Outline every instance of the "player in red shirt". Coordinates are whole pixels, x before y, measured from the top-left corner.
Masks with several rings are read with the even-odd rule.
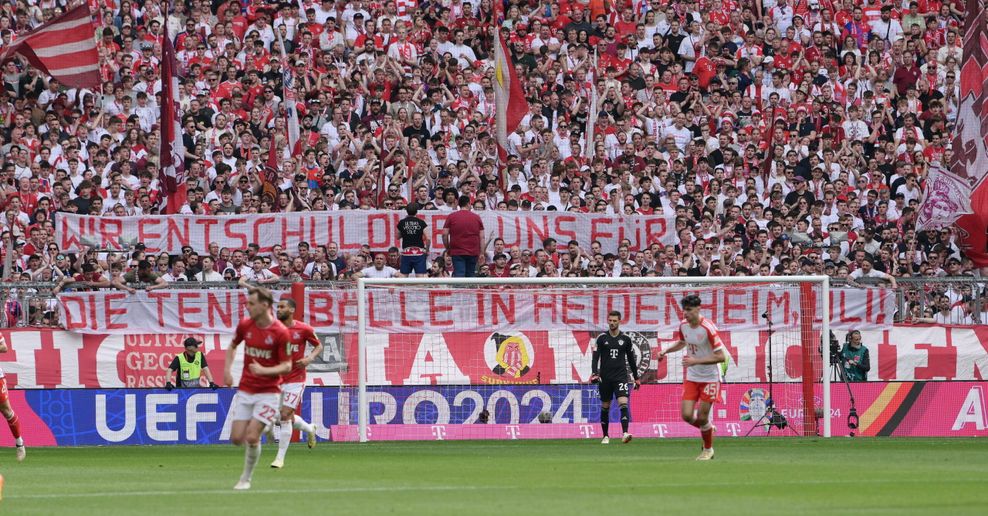
[[[296,304],[293,299],[281,299],[277,308],[277,318],[289,331],[290,353],[292,365],[291,371],[282,377],[281,409],[279,446],[276,459],[271,463],[271,468],[283,468],[284,458],[291,441],[293,430],[298,429],[306,432],[308,448],[313,448],[316,442],[316,432],[315,425],[308,423],[296,413],[300,406],[306,380],[306,367],[322,353],[323,345],[316,336],[312,327],[294,319]],[[313,347],[312,352],[306,353],[308,343]]]
[[[681,301],[685,318],[676,333],[679,342],[658,354],[658,360],[663,360],[666,355],[688,346],[688,351],[681,362],[687,367],[681,410],[682,419],[700,430],[703,441],[703,449],[697,460],[710,460],[715,457],[712,445],[714,428],[708,419],[712,405],[718,399],[720,391],[721,371],[720,365],[726,361],[726,351],[715,325],[700,315],[701,299],[695,295],[688,295]]]
[[[238,389],[232,403],[231,441],[236,445],[246,444],[244,471],[234,490],[250,490],[252,473],[261,453],[260,436],[266,425],[272,424],[278,419],[281,376],[289,373],[292,366],[290,352],[289,333],[286,327],[272,316],[273,296],[269,290],[262,288],[251,288],[247,300],[248,317],[238,324],[234,338],[227,350],[224,374],[226,385],[234,385],[231,369],[239,344],[244,343],[244,366]]]
[[[8,391],[4,375],[2,369],[0,369],[0,412],[6,420],[12,435],[15,439],[16,451],[16,457],[19,462],[24,460],[26,456],[26,450],[22,436],[19,420],[16,414],[11,407],[8,397]],[[8,350],[8,346],[4,337],[0,334],[0,353],[6,353]],[[0,489],[2,489],[2,480],[0,480]]]

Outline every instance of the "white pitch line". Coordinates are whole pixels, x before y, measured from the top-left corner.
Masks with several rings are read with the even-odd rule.
[[[152,496],[205,495],[237,495],[246,493],[267,494],[356,493],[362,492],[423,491],[440,491],[473,490],[478,488],[471,486],[384,486],[378,487],[317,488],[297,489],[253,489],[246,491],[236,491],[231,489],[192,490],[128,491],[77,493],[69,493],[59,494],[53,493],[18,495],[9,493],[8,499],[51,499],[74,498]]]
[[[465,485],[461,486],[400,486],[282,489],[253,489],[249,491],[236,491],[229,489],[198,490],[124,491],[57,494],[53,493],[20,495],[9,495],[13,499],[50,499],[103,497],[118,498],[141,496],[236,495],[244,493],[267,494],[297,494],[383,492],[477,491],[481,490],[494,491],[498,490],[519,489],[519,486],[501,485],[490,485],[478,486]],[[931,484],[929,479],[860,479],[856,480],[830,479],[811,480],[773,482],[773,485],[787,485],[796,486],[804,485],[918,484]],[[696,483],[662,483],[657,484],[621,485],[625,489],[642,489],[663,490],[695,487]],[[747,487],[764,485],[764,482],[726,482],[704,483],[710,487]],[[537,488],[544,490],[560,489],[567,490],[581,486],[543,485]],[[967,483],[980,483],[981,479],[972,479],[968,481],[953,479],[950,484]]]

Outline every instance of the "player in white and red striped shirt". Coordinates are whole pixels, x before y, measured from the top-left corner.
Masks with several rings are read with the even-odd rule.
[[[699,429],[703,440],[703,450],[696,460],[710,460],[714,458],[713,441],[714,428],[709,419],[710,409],[720,394],[721,371],[720,364],[725,362],[727,353],[715,324],[700,315],[701,299],[695,295],[687,295],[681,302],[684,312],[685,320],[681,322],[676,334],[678,342],[670,348],[659,352],[658,359],[663,360],[667,354],[689,347],[682,364],[687,367],[681,410],[683,420]]]
[[[250,490],[252,473],[261,453],[260,437],[265,426],[272,424],[278,419],[281,389],[281,376],[290,373],[292,366],[288,330],[283,324],[274,318],[272,313],[273,297],[269,290],[262,288],[252,288],[246,301],[249,316],[238,324],[235,336],[226,353],[224,377],[226,385],[233,386],[232,367],[238,346],[244,342],[244,366],[238,389],[232,403],[231,442],[236,445],[246,444],[244,471],[234,490]]]

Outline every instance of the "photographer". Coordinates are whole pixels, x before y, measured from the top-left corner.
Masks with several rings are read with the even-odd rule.
[[[843,360],[847,374],[847,381],[852,382],[862,382],[867,381],[867,376],[870,369],[870,358],[868,349],[862,345],[860,332],[855,330],[847,334],[847,339],[844,347],[841,351],[841,359]]]

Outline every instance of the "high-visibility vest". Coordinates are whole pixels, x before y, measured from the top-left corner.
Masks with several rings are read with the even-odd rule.
[[[193,360],[191,361],[188,360],[185,353],[178,354],[179,366],[179,374],[178,383],[184,387],[198,387],[200,384],[200,378],[202,370],[202,358],[203,356],[201,351],[197,351]]]

